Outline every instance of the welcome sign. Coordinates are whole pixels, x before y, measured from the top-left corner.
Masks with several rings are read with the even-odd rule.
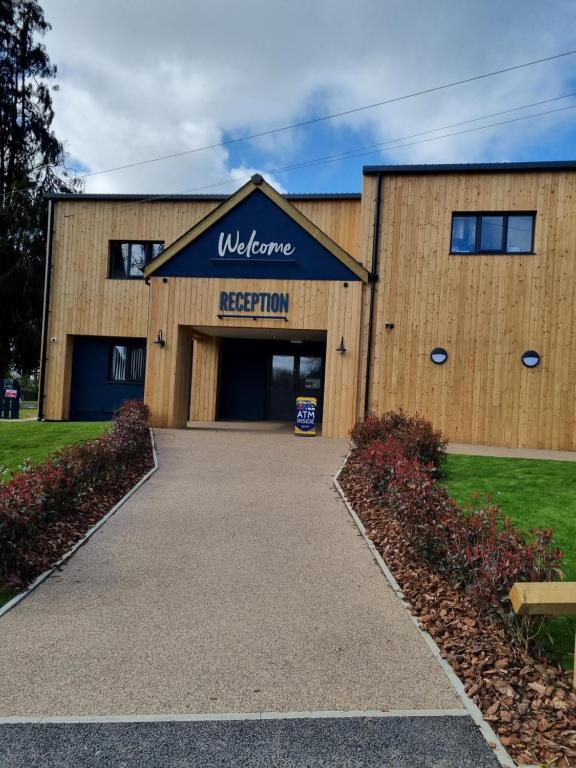
[[[258,239],[257,230],[253,229],[247,240],[242,240],[239,229],[233,233],[220,231],[218,242],[218,254],[220,258],[232,257],[239,256],[248,259],[254,257],[258,258],[275,256],[279,254],[282,256],[290,256],[294,255],[296,248],[290,242],[264,241]]]

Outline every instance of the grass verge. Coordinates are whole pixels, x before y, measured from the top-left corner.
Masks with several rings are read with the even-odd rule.
[[[554,532],[554,542],[565,554],[564,571],[567,580],[576,581],[576,462],[470,456],[449,454],[446,467],[445,482],[450,496],[463,506],[469,505],[479,493],[481,500],[486,499],[499,506],[522,532],[527,533],[534,528],[552,528]],[[547,620],[542,636],[542,641],[547,653],[567,666],[573,664],[574,642],[576,627],[576,617],[561,617]]]
[[[38,422],[33,420],[26,423],[20,423],[0,422],[0,480],[7,480],[25,461],[29,460],[34,464],[38,464],[50,454],[64,446],[84,441],[99,436],[109,427],[110,422]]]

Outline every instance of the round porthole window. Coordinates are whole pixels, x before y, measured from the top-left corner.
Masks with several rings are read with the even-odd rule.
[[[534,368],[538,366],[540,362],[540,356],[538,352],[531,350],[523,353],[521,360],[524,366],[528,368]]]
[[[433,349],[430,355],[432,362],[438,365],[444,364],[448,358],[448,353],[444,348],[438,347]]]

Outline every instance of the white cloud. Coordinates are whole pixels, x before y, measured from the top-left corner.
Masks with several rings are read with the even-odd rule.
[[[42,0],[46,16],[53,27],[45,42],[52,60],[59,68],[60,91],[55,94],[56,130],[71,155],[92,172],[222,141],[223,136],[249,133],[396,96],[570,49],[576,18],[576,5],[570,0],[556,0],[552,14],[549,5],[538,0],[485,0],[481,3],[444,0],[428,3],[417,0],[312,0],[213,0],[209,3],[166,0],[160,5],[150,0]],[[576,67],[576,56],[340,118],[331,125],[335,134],[351,127],[360,133],[351,146],[400,136],[575,90],[568,85]],[[366,158],[366,162],[431,162],[517,159],[568,130],[571,112],[422,144]],[[213,191],[228,191],[258,168],[235,167],[229,151],[222,147],[114,173],[97,175],[87,179],[87,191],[175,192],[217,185]],[[252,144],[264,168],[279,166],[331,151],[328,145],[302,149],[312,129],[273,135]],[[354,165],[360,182],[361,157]],[[290,187],[290,174],[281,176],[285,186]],[[253,153],[249,165],[256,166]]]

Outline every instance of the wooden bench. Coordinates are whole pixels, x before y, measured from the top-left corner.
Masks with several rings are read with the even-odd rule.
[[[576,615],[576,582],[529,582],[525,583],[515,583],[510,591],[509,595],[515,614],[528,616],[533,615],[549,616],[568,615]],[[573,685],[576,690],[576,642],[575,645],[575,656]]]

